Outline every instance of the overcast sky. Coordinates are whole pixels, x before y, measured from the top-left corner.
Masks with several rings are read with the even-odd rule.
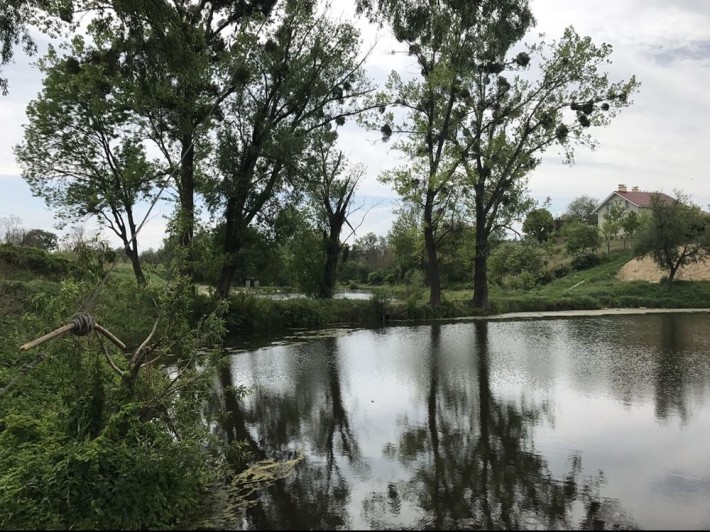
[[[565,27],[572,25],[579,34],[591,36],[596,43],[607,42],[615,47],[608,70],[612,81],[627,80],[633,73],[641,83],[640,91],[633,98],[633,104],[621,112],[607,128],[590,130],[600,144],[596,150],[577,149],[575,166],[564,165],[557,149],[551,149],[531,176],[529,184],[532,196],[541,202],[550,197],[553,214],[562,214],[572,199],[583,194],[602,200],[621,183],[648,191],[662,191],[672,195],[675,189],[682,190],[707,211],[710,200],[710,188],[706,183],[707,158],[710,154],[710,98],[706,95],[710,82],[710,0],[533,0],[531,5],[538,24],[527,41],[533,42],[541,32],[551,39],[559,39]],[[41,76],[30,59],[18,52],[15,63],[3,68],[10,84],[9,96],[0,96],[0,216],[18,215],[26,229],[37,228],[55,231],[53,216],[41,199],[33,198],[14,159],[12,148],[21,141],[26,106],[41,90]],[[391,210],[397,195],[388,187],[378,183],[377,177],[383,170],[401,163],[400,155],[378,141],[379,135],[348,124],[341,132],[342,149],[351,161],[365,163],[368,172],[361,183],[358,201],[366,206],[359,213],[368,213],[357,232],[358,238],[371,230],[384,237],[392,224]],[[405,54],[391,54],[401,48],[383,32],[362,24],[364,45],[372,44],[377,33],[377,45],[367,64],[373,80],[382,83],[391,69],[407,69],[411,62]],[[168,207],[160,208],[141,234],[139,241],[143,249],[161,246]],[[349,13],[350,1],[333,0],[334,12]]]

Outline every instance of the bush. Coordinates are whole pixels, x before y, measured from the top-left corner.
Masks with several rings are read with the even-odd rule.
[[[531,273],[527,271],[523,271],[517,275],[506,277],[503,282],[503,287],[510,290],[529,290],[535,287],[538,283],[538,279]]]
[[[542,247],[518,242],[502,242],[492,253],[489,260],[489,269],[491,281],[503,287],[514,289],[529,289],[535,286],[544,275],[545,253]]]
[[[600,258],[596,254],[590,253],[581,255],[575,256],[572,262],[574,269],[579,270],[583,270],[591,268],[600,264]]]
[[[373,291],[369,301],[370,305],[375,316],[377,317],[378,321],[385,321],[387,313],[387,308],[390,295],[387,291],[380,289],[373,290]]]
[[[197,442],[178,441],[170,437],[164,428],[140,421],[136,411],[129,408],[113,415],[100,435],[94,439],[83,439],[63,446],[64,436],[50,420],[14,415],[5,417],[5,429],[0,435],[0,462],[5,482],[0,493],[0,525],[4,528],[152,529],[169,527],[195,509],[200,491],[204,488],[206,458]]]
[[[0,528],[21,529],[148,529],[173,527],[199,507],[199,500],[214,473],[213,459],[220,455],[220,447],[211,445],[207,426],[203,422],[203,409],[213,385],[217,360],[203,346],[218,340],[217,329],[193,328],[186,322],[190,306],[188,286],[178,282],[168,294],[157,290],[145,295],[163,308],[165,317],[147,349],[151,360],[170,353],[171,361],[182,367],[179,393],[169,387],[170,376],[157,365],[143,366],[109,348],[114,366],[109,366],[93,334],[73,341],[52,341],[41,346],[46,359],[34,367],[32,373],[0,398]],[[79,301],[86,301],[91,286],[66,279],[52,297],[39,292],[31,296],[32,312],[13,322],[8,336],[27,340],[39,336],[74,313]],[[92,316],[122,339],[131,328],[151,330],[152,316],[144,314],[143,298],[133,282],[129,292],[121,281],[104,286]],[[133,300],[131,317],[144,320],[142,326],[133,324],[123,329],[129,309],[122,307],[121,298]],[[10,373],[16,375],[23,360],[18,360]]]
[[[10,274],[16,277],[22,277],[22,270],[32,273],[32,277],[40,276],[52,279],[57,279],[72,272],[75,264],[67,258],[53,254],[38,248],[33,247],[19,246],[11,244],[0,244],[0,265]]]
[[[367,283],[371,285],[380,285],[384,283],[385,277],[384,273],[381,271],[373,271],[368,274],[367,279]]]
[[[569,265],[563,264],[554,269],[552,272],[552,276],[556,279],[558,279],[564,277],[569,274],[572,270]]]

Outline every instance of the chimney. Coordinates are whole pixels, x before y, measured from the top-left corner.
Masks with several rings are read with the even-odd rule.
[[[637,186],[633,186],[632,189],[632,191],[637,192],[639,191],[639,187]]]
[[[619,184],[618,187],[618,191],[621,192],[626,192],[627,190],[626,185],[624,184]]]

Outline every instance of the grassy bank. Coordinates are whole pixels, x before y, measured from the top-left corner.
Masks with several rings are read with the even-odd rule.
[[[393,286],[389,287],[370,287],[374,297],[360,300],[343,299],[323,300],[301,298],[275,299],[260,296],[274,295],[275,287],[265,287],[247,292],[238,292],[231,299],[225,319],[228,331],[315,328],[333,325],[372,326],[395,320],[424,320],[482,315],[470,305],[472,294],[471,287],[443,291],[443,303],[437,310],[427,304],[428,290],[421,287]],[[490,314],[531,311],[586,310],[614,308],[710,308],[710,281],[676,281],[671,285],[638,281],[621,281],[617,279],[618,270],[632,258],[631,251],[619,250],[614,252],[599,265],[580,271],[572,271],[565,276],[529,290],[505,290],[495,286],[490,287]],[[118,265],[109,282],[110,298],[99,298],[97,319],[121,331],[125,342],[133,346],[147,335],[155,315],[155,307],[149,299],[132,295],[133,280],[129,265]],[[12,271],[12,275],[6,275],[1,287],[0,324],[10,331],[8,320],[15,320],[24,313],[32,313],[41,296],[57,292],[62,282],[52,269],[52,275],[43,275],[33,269],[36,261],[42,267],[47,259],[39,257],[21,266],[13,256],[5,267]],[[196,319],[213,308],[213,303],[205,291],[198,291],[194,315]],[[159,272],[148,269],[148,275],[152,282],[163,283]]]
[[[472,295],[471,289],[444,290],[442,306],[436,310],[426,303],[427,292],[420,290],[415,296],[401,287],[375,289],[373,298],[369,300],[322,300],[300,299],[276,300],[241,293],[232,298],[227,318],[227,328],[231,331],[250,329],[278,329],[304,327],[319,327],[340,324],[367,326],[385,323],[392,320],[423,320],[483,315],[480,311],[473,309],[470,303]],[[621,281],[617,279],[618,270],[632,258],[631,252],[622,250],[614,253],[600,265],[581,271],[573,271],[566,276],[530,290],[505,291],[497,287],[490,287],[490,315],[512,312],[571,310],[595,310],[609,308],[710,308],[710,281],[675,281],[672,285],[637,281]]]
[[[493,313],[529,311],[577,310],[615,308],[710,308],[710,281],[676,281],[671,284],[640,281],[622,281],[617,279],[618,270],[633,257],[630,252],[621,251],[614,254],[606,262],[587,270],[573,272],[562,278],[523,293],[507,292],[494,292],[491,300]]]

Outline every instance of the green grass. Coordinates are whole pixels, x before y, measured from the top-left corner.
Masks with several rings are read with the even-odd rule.
[[[226,321],[228,330],[314,328],[335,325],[371,326],[394,320],[426,320],[481,315],[471,304],[472,288],[445,289],[442,294],[442,305],[435,309],[428,305],[429,290],[425,288],[402,285],[373,287],[364,285],[357,288],[373,291],[375,298],[368,300],[349,300],[345,299],[323,300],[301,298],[278,300],[255,296],[287,291],[283,288],[267,287],[237,292],[232,298]],[[710,282],[676,281],[671,285],[638,281],[621,281],[616,278],[618,271],[633,256],[629,250],[616,249],[597,266],[581,271],[574,271],[563,277],[529,290],[506,291],[494,285],[489,288],[490,314],[512,312],[599,309],[610,308],[710,308]],[[130,263],[119,263],[113,271],[107,291],[110,297],[102,297],[95,311],[102,321],[121,332],[127,343],[133,344],[148,334],[155,310],[149,299],[132,296],[135,281]],[[35,296],[58,291],[61,282],[32,272],[31,265],[24,270],[13,269],[14,279],[0,278],[0,325],[11,331],[11,322],[23,314],[34,312],[31,303]],[[166,283],[162,269],[146,267],[146,275],[150,283],[160,286]],[[203,294],[198,297],[195,318],[212,308],[210,298]],[[561,258],[550,267],[559,267],[563,262]]]
[[[653,283],[642,281],[622,281],[616,278],[619,269],[633,257],[629,250],[616,250],[601,265],[582,271],[575,271],[560,279],[525,292],[504,292],[496,290],[491,293],[492,310],[496,313],[522,311],[603,309],[611,308],[710,308],[710,281],[676,281],[670,285],[663,283]]]
[[[494,285],[489,288],[490,314],[517,312],[580,310],[595,310],[609,308],[710,308],[710,281],[676,281],[670,285],[637,281],[622,281],[617,278],[618,270],[633,257],[630,250],[616,249],[597,266],[579,271],[574,271],[563,277],[529,290],[506,291]],[[319,327],[336,324],[367,325],[381,323],[383,315],[387,320],[425,320],[482,315],[471,306],[472,289],[444,290],[442,294],[442,304],[437,310],[428,305],[429,290],[417,290],[401,285],[392,287],[368,287],[378,294],[378,301],[356,300],[319,300],[297,299],[278,301],[244,295],[233,298],[228,318],[228,329],[278,329],[298,327]]]

